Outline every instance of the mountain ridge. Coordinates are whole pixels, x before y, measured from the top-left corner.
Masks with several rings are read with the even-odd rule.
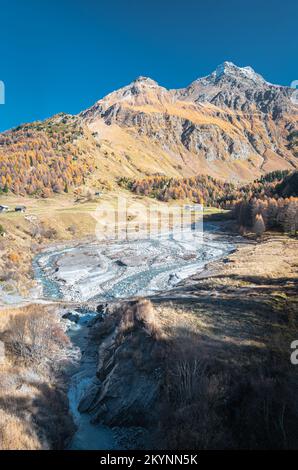
[[[206,174],[231,181],[248,181],[273,170],[296,169],[298,164],[297,125],[297,107],[290,98],[295,90],[288,87],[270,84],[250,67],[238,67],[230,62],[224,62],[209,75],[197,79],[182,89],[166,89],[149,77],[139,76],[131,83],[110,93],[85,110],[76,115],[58,114],[44,121],[23,125],[13,130],[0,134],[0,184],[13,190],[15,185],[20,186],[25,193],[29,184],[32,191],[32,178],[40,180],[42,169],[28,164],[28,153],[33,152],[36,161],[42,159],[42,167],[49,165],[57,166],[53,161],[55,154],[58,159],[60,184],[48,183],[51,191],[66,185],[95,184],[101,180],[114,181],[118,176],[139,177],[157,174],[176,177]],[[24,170],[25,174],[20,183],[20,175],[11,178],[14,166],[18,165],[18,173],[23,171],[19,163],[15,162],[14,154],[27,161]],[[59,168],[61,155],[65,160]]]

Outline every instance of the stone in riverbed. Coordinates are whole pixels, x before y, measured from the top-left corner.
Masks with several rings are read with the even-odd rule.
[[[132,267],[139,266],[143,264],[144,264],[144,258],[143,258],[139,256],[126,256],[128,257],[124,257],[120,258],[114,262],[119,266],[124,267]]]
[[[120,260],[118,260],[115,262],[118,266],[122,267],[126,267],[127,265],[124,261]]]
[[[99,304],[96,309],[99,314],[101,314],[105,313],[106,307],[107,309],[108,304],[107,303],[105,304]]]
[[[178,283],[181,279],[180,278],[177,274],[178,273],[171,273],[169,276],[169,281],[168,279],[169,284],[173,285]]]
[[[63,319],[66,319],[72,322],[77,323],[79,322],[80,317],[81,316],[76,313],[70,312],[68,312],[63,315],[62,316]]]
[[[89,387],[80,401],[78,406],[78,410],[80,413],[84,413],[92,410],[92,408],[96,405],[97,399],[100,393],[101,389],[101,382],[99,379],[95,379],[90,385]]]

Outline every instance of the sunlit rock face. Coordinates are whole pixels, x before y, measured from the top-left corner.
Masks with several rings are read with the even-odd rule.
[[[186,177],[199,174],[205,174],[235,182],[252,180],[273,170],[294,169],[298,166],[297,106],[292,98],[295,89],[271,84],[249,67],[238,67],[230,62],[225,62],[209,75],[197,79],[185,88],[169,90],[147,77],[139,77],[129,84],[109,94],[89,108],[75,116],[60,114],[41,122],[26,124],[0,135],[0,177],[13,177],[12,186],[16,191],[33,193],[32,182],[42,190],[48,180],[53,182],[54,191],[60,191],[64,188],[56,182],[57,169],[64,168],[69,176],[69,186],[88,183],[88,179],[114,182],[117,177],[141,177],[160,174],[172,177]],[[32,151],[39,153],[34,167],[27,164]],[[17,165],[19,174],[14,174]]]
[[[275,169],[297,167],[297,159],[289,147],[289,137],[297,125],[297,108],[291,99],[294,90],[288,87],[270,84],[250,67],[238,67],[230,62],[225,62],[209,75],[194,81],[186,88],[175,90],[168,90],[149,78],[140,76],[130,84],[108,95],[80,115],[91,129],[96,129],[97,122],[103,122],[112,129],[121,128],[138,142],[141,140],[143,149],[153,144],[155,152],[161,149],[160,160],[163,161],[165,152],[175,167],[180,167],[183,175],[191,173],[206,173],[227,178],[251,179],[261,173]]]
[[[265,81],[263,77],[255,72],[251,67],[238,67],[230,62],[225,62],[216,68],[216,70],[207,77],[199,78],[186,88],[176,93],[186,100],[190,99],[196,102],[209,102],[217,106],[230,108],[236,110],[247,112],[259,111],[263,113],[272,113],[274,118],[281,117],[283,113],[291,112],[293,105],[290,99],[293,93],[293,89],[282,86],[274,85]]]

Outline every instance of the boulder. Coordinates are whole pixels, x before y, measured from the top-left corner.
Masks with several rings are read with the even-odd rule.
[[[66,319],[72,322],[77,323],[79,322],[80,316],[79,314],[71,312],[68,312],[63,315],[62,316],[63,319]]]
[[[92,411],[92,408],[96,405],[97,401],[97,397],[98,398],[101,391],[101,384],[100,380],[96,379],[93,380],[95,381],[93,381],[85,392],[83,397],[82,398],[79,403],[78,410],[81,413]]]

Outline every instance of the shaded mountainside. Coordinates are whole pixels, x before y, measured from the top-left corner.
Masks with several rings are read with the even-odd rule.
[[[87,182],[96,184],[100,179],[111,180],[118,176],[136,177],[158,174],[175,177],[205,174],[231,181],[251,180],[269,171],[285,169],[292,170],[297,168],[297,106],[290,100],[294,89],[270,84],[249,67],[240,68],[226,61],[208,76],[196,80],[184,89],[168,90],[150,78],[140,77],[128,85],[108,95],[77,116],[59,114],[45,121],[24,125],[0,135],[0,185],[2,189],[25,193],[61,192],[69,186],[77,186]]]
[[[293,196],[294,197],[298,197],[298,173],[297,171],[284,178],[280,184],[276,186],[276,190],[277,194],[283,197],[289,197]]]

